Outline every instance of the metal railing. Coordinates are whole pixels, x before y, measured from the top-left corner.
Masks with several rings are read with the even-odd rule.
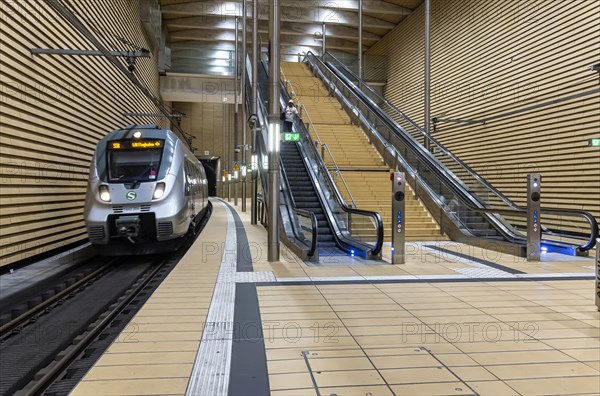
[[[327,153],[333,164],[333,168],[328,167],[328,171],[333,172],[333,177],[334,183],[339,176],[351,202],[351,207],[356,208],[357,206],[352,194],[347,184],[345,179],[342,174],[340,168],[337,163],[327,144],[323,143],[321,146],[321,156],[327,165],[327,162],[325,157],[325,153]]]
[[[436,159],[447,167],[452,168],[452,172],[465,182],[470,192],[485,202],[489,207],[501,209],[507,206],[518,211],[521,207],[496,188],[485,178],[480,175],[436,139],[425,131],[405,114],[376,91],[367,83],[361,79],[346,65],[331,53],[326,53],[324,62],[347,84],[359,94],[363,94],[363,99],[369,101],[372,107],[381,109],[383,115],[387,115],[390,121],[396,123],[398,128],[414,137],[417,137],[417,141],[422,144],[426,141],[430,142],[430,151]],[[541,228],[547,237],[561,238],[586,239],[580,235],[571,231],[561,230],[553,230],[551,225],[547,226],[542,224]],[[508,220],[515,229],[520,231],[524,225]]]
[[[491,195],[495,195],[500,201],[507,205],[516,209],[520,207],[503,194],[442,144],[426,132],[404,113],[382,96],[369,85],[357,76],[344,64],[333,55],[326,52],[326,63],[329,59],[329,67],[337,70],[342,77],[346,77],[346,83],[353,89],[366,93],[363,99],[371,101],[371,105],[381,108],[381,103],[398,117],[393,117],[393,121],[399,120],[398,128],[410,134],[414,137],[419,136],[422,140],[418,140],[422,145],[425,140],[430,142],[431,151],[437,159],[444,163],[449,163],[454,169],[453,173],[457,173],[457,168],[461,181],[470,178],[475,182],[485,187]],[[477,195],[483,195],[480,190]],[[377,103],[372,99],[374,98],[380,103]]]
[[[373,138],[373,142],[389,164],[395,163],[401,165],[415,182],[414,191],[425,190],[437,207],[442,208],[457,225],[459,229],[474,232],[469,229],[469,222],[475,212],[481,214],[495,230],[499,231],[509,242],[523,244],[526,238],[501,215],[520,217],[526,216],[526,210],[501,199],[504,207],[496,208],[489,204],[481,195],[474,191],[430,152],[426,149],[399,125],[384,116],[358,96],[354,89],[336,75],[315,55],[309,52],[306,59],[314,73],[319,76],[350,113],[353,120],[363,127]],[[577,248],[581,251],[586,251],[593,247],[595,238],[598,234],[598,226],[594,217],[589,213],[584,211],[550,208],[543,208],[542,213],[560,216],[584,218],[589,223],[590,237],[586,243]],[[545,240],[545,243],[559,243]]]

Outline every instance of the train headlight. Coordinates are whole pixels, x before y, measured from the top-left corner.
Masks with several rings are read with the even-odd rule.
[[[111,197],[108,186],[104,185],[102,185],[99,187],[99,191],[100,199],[105,202],[109,202],[111,201]]]
[[[159,182],[161,183],[157,183],[153,196],[153,199],[157,199],[161,198],[164,194],[166,185],[164,184],[166,183]]]

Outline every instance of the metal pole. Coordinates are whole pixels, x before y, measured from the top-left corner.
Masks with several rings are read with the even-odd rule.
[[[252,110],[253,114],[258,114],[258,32],[258,0],[253,0],[253,36],[252,59]],[[257,224],[257,208],[258,200],[257,196],[258,192],[257,174],[258,170],[253,169],[251,177],[252,179],[251,206],[251,224]],[[257,160],[257,152],[256,148],[257,144],[257,131],[255,127],[252,132],[252,158]],[[257,166],[257,163],[252,165]]]
[[[425,82],[424,91],[425,101],[424,105],[425,131],[425,148],[429,150],[430,146],[429,134],[430,132],[430,98],[431,83],[430,58],[430,0],[425,0],[425,45],[425,65],[424,76]]]
[[[600,238],[597,238],[596,241],[596,279],[595,298],[595,302],[599,312],[600,310]]]
[[[225,188],[227,180],[224,174],[229,168],[229,159],[228,140],[227,129],[226,106],[225,97],[223,100],[222,118],[223,134],[223,149],[222,153],[223,157],[223,161],[225,162],[225,166],[223,166],[223,176],[225,177],[222,181],[222,198],[225,199]]]
[[[280,32],[280,15],[279,0],[273,0],[270,4],[269,26],[270,42],[269,75],[270,97],[269,127],[268,158],[268,176],[269,180],[268,203],[268,262],[274,262],[279,261],[279,197],[279,138],[280,127],[279,110],[279,106],[280,58],[279,38]]]
[[[325,60],[326,44],[326,26],[325,21],[322,26],[322,58],[323,62]]]
[[[243,0],[243,4],[242,11],[243,9],[242,28],[242,69],[241,86],[242,108],[242,163],[244,167],[247,165],[247,111],[246,103],[247,105],[246,96],[246,77],[247,35],[247,0]],[[242,212],[246,212],[246,197],[247,193],[246,188],[246,177],[240,175],[242,184],[242,201],[241,208]]]
[[[237,208],[238,202],[238,186],[239,182],[237,177],[235,177],[234,180],[234,206],[236,206]],[[235,176],[235,173],[234,174]]]
[[[358,17],[359,18],[358,25],[358,77],[363,80],[363,75],[362,52],[362,28],[363,24],[362,20],[363,8],[363,0],[359,0],[359,4]]]
[[[240,75],[240,54],[239,50],[240,32],[240,22],[238,17],[235,17],[235,57],[234,55],[235,62],[234,79],[233,77],[235,88],[234,87],[235,97],[234,101],[235,112],[233,119],[233,160],[238,163],[238,156],[239,158],[238,149],[240,140],[239,135],[239,113]],[[237,206],[237,180],[233,180],[234,187],[233,193],[235,197],[235,203]]]

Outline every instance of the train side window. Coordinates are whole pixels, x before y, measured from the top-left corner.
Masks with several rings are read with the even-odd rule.
[[[189,165],[187,161],[184,161],[184,165],[185,183],[185,195],[188,196],[190,195],[191,189],[191,183],[190,176]]]

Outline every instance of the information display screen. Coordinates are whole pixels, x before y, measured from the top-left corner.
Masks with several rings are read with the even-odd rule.
[[[147,149],[159,149],[163,147],[163,140],[159,139],[140,139],[134,140],[128,139],[126,140],[121,140],[109,141],[108,148],[112,150],[116,150]]]

